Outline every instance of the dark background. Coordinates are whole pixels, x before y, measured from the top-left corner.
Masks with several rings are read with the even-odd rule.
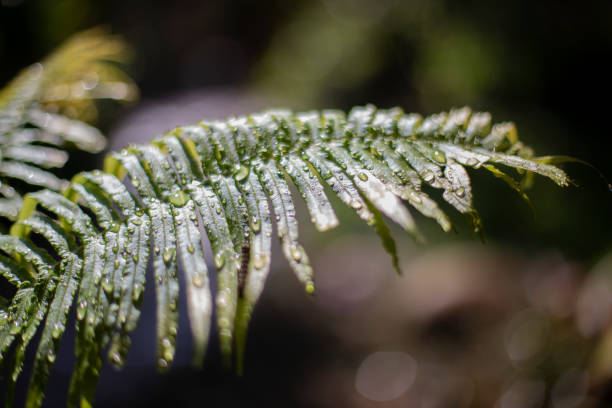
[[[42,58],[71,34],[102,23],[124,37],[133,49],[134,60],[127,68],[140,87],[142,104],[123,108],[114,118],[104,117],[100,125],[109,133],[114,147],[122,145],[118,135],[125,135],[126,124],[157,103],[181,111],[181,102],[202,107],[195,118],[211,118],[267,107],[287,106],[297,110],[320,108],[346,108],[371,102],[381,107],[400,106],[406,110],[427,114],[464,105],[491,112],[496,121],[511,120],[516,123],[522,140],[543,155],[553,154],[573,156],[591,163],[608,179],[612,178],[610,101],[611,87],[609,58],[612,51],[612,2],[528,1],[397,1],[337,0],[315,1],[182,1],[0,0],[0,85],[5,83],[23,67]],[[255,318],[246,375],[242,380],[220,369],[214,350],[204,373],[194,373],[181,362],[188,361],[189,338],[184,339],[183,356],[177,368],[164,376],[151,376],[151,362],[139,364],[117,375],[106,369],[98,396],[100,404],[140,406],[165,405],[215,406],[217,399],[240,405],[318,405],[304,402],[297,389],[308,366],[336,354],[328,339],[264,301]],[[578,186],[563,190],[540,178],[529,193],[536,210],[535,220],[526,205],[501,182],[472,173],[477,207],[482,215],[490,246],[516,252],[529,263],[542,254],[556,253],[563,261],[577,265],[578,280],[612,249],[612,192],[595,170],[579,164],[568,164],[565,168]],[[471,240],[466,223],[459,219],[459,235],[442,236],[428,221],[420,219],[434,246]],[[153,355],[153,338],[135,342],[143,356]],[[65,389],[68,374],[55,373],[49,388]],[[182,124],[169,110],[158,132]],[[156,135],[148,133],[129,137],[142,143]],[[362,232],[348,217],[345,232]],[[61,401],[63,392],[51,391],[49,401]],[[327,238],[318,243],[305,242],[318,252]],[[70,345],[64,344],[66,360],[70,358]],[[458,334],[452,331],[443,335],[452,339]],[[208,101],[203,105],[193,104],[195,99]],[[270,353],[283,358],[279,362]]]

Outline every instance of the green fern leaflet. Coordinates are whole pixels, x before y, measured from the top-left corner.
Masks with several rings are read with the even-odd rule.
[[[37,332],[41,332],[25,405],[39,408],[71,307],[77,308],[76,360],[69,391],[69,406],[92,406],[104,353],[112,365],[122,367],[130,347],[130,334],[138,324],[145,287],[154,286],[157,302],[157,367],[166,371],[174,361],[180,290],[185,290],[196,366],[203,362],[212,323],[214,301],[221,350],[228,365],[234,361],[241,372],[248,324],[269,273],[273,230],[277,232],[285,258],[308,294],[316,290],[308,255],[299,241],[298,226],[290,184],[296,186],[318,231],[333,229],[339,222],[327,195],[333,194],[379,234],[397,269],[396,247],[382,216],[394,221],[417,240],[423,239],[410,212],[416,210],[449,231],[453,225],[444,211],[423,187],[441,190],[442,199],[471,220],[475,232],[480,230],[480,219],[473,205],[471,184],[466,168],[483,169],[506,182],[528,201],[520,183],[508,172],[518,170],[518,175],[540,174],[565,187],[570,181],[563,171],[549,164],[551,158],[538,158],[519,141],[513,123],[491,124],[491,115],[464,108],[423,118],[398,109],[380,110],[371,105],[353,108],[348,115],[338,111],[306,112],[272,111],[178,128],[143,146],[134,146],[106,157],[104,171],[83,172],[66,181],[50,171],[65,164],[69,147],[98,153],[106,144],[98,129],[84,123],[96,117],[95,98],[133,100],[135,87],[115,63],[125,61],[124,44],[96,29],[79,35],[46,60],[25,70],[0,93],[0,215],[11,221],[9,235],[0,234],[0,274],[16,291],[10,300],[0,296],[0,365],[8,365],[6,404],[12,406],[15,384],[21,374],[27,349]],[[202,242],[209,240],[217,276],[217,287],[212,289]],[[145,282],[149,261],[153,268],[154,282]],[[178,273],[184,274],[185,287],[180,289]],[[48,189],[28,193],[42,186]]]
[[[266,281],[270,266],[273,222],[286,258],[308,294],[314,291],[313,273],[306,252],[299,242],[298,225],[289,183],[295,184],[317,229],[323,232],[339,224],[327,195],[334,194],[380,234],[386,249],[395,257],[395,246],[381,215],[397,223],[416,239],[421,237],[410,211],[415,210],[433,219],[447,232],[452,224],[440,206],[421,189],[425,185],[441,190],[443,199],[458,211],[470,217],[476,230],[481,225],[472,203],[472,191],[466,167],[485,170],[503,179],[523,195],[519,182],[505,172],[509,169],[540,174],[565,187],[569,180],[564,171],[540,161],[518,139],[512,123],[492,124],[490,115],[463,108],[426,117],[405,113],[400,109],[380,110],[371,105],[352,109],[348,115],[335,111],[297,113],[272,111],[178,128],[144,146],[134,146],[106,157],[104,170],[77,174],[62,192],[45,190],[27,195],[10,235],[0,237],[0,272],[18,291],[12,300],[1,309],[0,351],[3,358],[13,345],[10,385],[14,383],[21,370],[25,349],[40,325],[42,330],[26,405],[39,407],[71,304],[76,304],[77,323],[76,362],[69,394],[70,405],[91,406],[104,351],[113,365],[122,366],[130,346],[130,334],[138,324],[148,261],[152,262],[157,303],[157,366],[165,371],[173,361],[178,321],[179,271],[185,274],[187,303],[194,344],[194,362],[202,363],[210,329],[214,302],[222,352],[230,362],[233,349],[241,365],[249,319]],[[211,243],[219,283],[213,295],[201,241],[206,237]],[[47,240],[44,248],[29,240],[35,235]]]
[[[126,61],[128,54],[126,46],[120,39],[109,35],[102,29],[93,29],[76,35],[41,63],[34,64],[20,72],[15,79],[0,91],[0,216],[13,221],[22,205],[22,196],[25,189],[45,187],[58,191],[66,187],[66,181],[56,176],[51,170],[63,167],[68,159],[67,151],[76,149],[93,153],[101,152],[106,145],[106,140],[98,129],[87,124],[97,119],[97,109],[94,101],[98,99],[133,100],[137,94],[135,86],[117,64]]]

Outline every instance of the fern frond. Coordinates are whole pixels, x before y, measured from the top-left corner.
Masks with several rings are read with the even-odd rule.
[[[397,268],[396,248],[382,215],[399,224],[417,240],[422,238],[409,209],[434,219],[447,232],[452,224],[442,208],[423,188],[424,184],[441,191],[444,202],[472,219],[475,230],[480,227],[467,168],[485,168],[524,195],[517,180],[506,172],[513,169],[541,174],[566,187],[569,178],[559,168],[539,162],[518,139],[513,123],[492,125],[490,115],[463,108],[425,118],[396,109],[380,110],[371,105],[354,108],[347,116],[337,111],[297,113],[274,111],[178,128],[144,146],[133,146],[106,157],[104,170],[77,174],[61,194],[47,190],[27,195],[10,236],[0,236],[0,273],[18,289],[10,304],[1,308],[0,355],[3,359],[12,343],[16,348],[11,381],[15,381],[21,369],[24,351],[38,325],[44,325],[27,399],[28,406],[37,407],[65,325],[66,314],[75,295],[77,318],[76,364],[69,394],[69,405],[92,405],[103,351],[108,349],[109,361],[116,366],[122,366],[130,346],[129,335],[138,324],[148,261],[153,265],[157,303],[157,366],[164,371],[173,362],[178,325],[179,271],[183,271],[194,346],[195,364],[201,364],[210,332],[213,298],[202,242],[206,237],[211,243],[218,284],[214,297],[221,348],[228,364],[235,348],[237,367],[241,370],[248,322],[264,286],[270,267],[273,219],[285,258],[307,293],[314,293],[313,273],[307,253],[299,242],[298,223],[289,183],[293,183],[304,200],[315,228],[323,232],[339,224],[327,194],[334,194],[377,231]],[[34,244],[33,235],[48,241],[44,248]]]
[[[106,145],[106,140],[100,131],[84,122],[96,120],[97,112],[94,101],[98,99],[133,100],[136,96],[136,87],[117,64],[125,61],[128,56],[126,45],[118,38],[110,35],[101,29],[94,29],[76,35],[46,59],[23,70],[16,78],[0,91],[0,202],[0,216],[14,220],[21,206],[23,190],[15,180],[30,186],[45,187],[58,191],[66,187],[67,183],[53,174],[50,170],[63,167],[69,158],[66,150],[74,148],[93,153],[100,152]]]

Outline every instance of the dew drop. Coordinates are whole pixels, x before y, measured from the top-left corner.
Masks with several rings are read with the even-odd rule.
[[[359,173],[358,176],[359,179],[363,181],[367,181],[368,179],[368,178],[367,174],[363,173]]]
[[[478,160],[477,160],[474,158],[468,158],[466,161],[466,165],[470,166],[474,166],[478,164]]]
[[[265,266],[266,262],[266,258],[264,255],[260,254],[258,254],[254,260],[253,262],[253,266],[257,269],[261,269]]]
[[[312,295],[314,293],[315,289],[314,284],[311,282],[310,282],[306,285],[305,289],[306,293],[310,295]]]
[[[110,280],[111,279],[106,278],[102,281],[102,285],[103,289],[107,294],[111,292],[113,288],[113,286]]]
[[[52,336],[54,339],[58,339],[60,337],[64,330],[64,326],[62,324],[56,323],[53,328],[52,332]]]
[[[154,249],[155,254],[158,255],[159,255],[160,251],[160,248],[157,246],[155,246]]]
[[[410,191],[410,198],[413,202],[418,204],[422,203],[422,200],[416,192],[412,191],[411,193]]]
[[[175,248],[168,247],[164,249],[162,256],[165,263],[168,264],[174,259],[175,252]]]
[[[360,210],[362,208],[362,204],[361,202],[357,200],[353,200],[350,204],[351,207],[355,210]]]
[[[194,274],[192,278],[192,282],[195,287],[201,288],[203,285],[203,281],[202,277],[198,274]]]
[[[48,359],[49,363],[54,363],[54,362],[56,358],[55,352],[51,349],[48,352],[47,357],[47,361]]]
[[[222,268],[225,263],[225,256],[222,254],[224,253],[217,253],[214,258],[215,267],[218,269]]]
[[[168,348],[172,346],[172,343],[170,339],[166,337],[164,339],[163,337],[161,344],[164,349]]]
[[[180,207],[184,206],[187,202],[188,200],[188,196],[181,190],[180,190],[171,194],[168,198],[169,201],[174,205]]]
[[[434,149],[432,152],[432,158],[438,162],[441,163],[446,163],[447,159],[446,160],[446,155],[441,151],[437,149]]]
[[[164,360],[168,361],[168,362],[173,360],[174,354],[174,347],[170,346],[164,350],[163,355]]]
[[[168,368],[168,361],[163,358],[160,358],[158,361],[158,367],[160,370],[164,370]]]
[[[112,352],[110,356],[109,356],[112,363],[116,366],[122,366],[124,363],[123,359],[120,353],[115,351],[116,352]]]
[[[144,293],[144,288],[143,286],[139,284],[135,284],[133,289],[132,298],[133,302],[138,302],[142,299],[143,291]]]
[[[422,175],[423,180],[427,182],[427,183],[431,183],[435,178],[435,175],[430,171],[425,171]]]
[[[300,248],[296,245],[295,245],[290,248],[290,252],[293,259],[298,262],[302,259],[302,252]]]
[[[459,197],[464,197],[465,195],[465,189],[464,187],[460,187],[455,190],[455,194]]]
[[[245,180],[247,177],[249,173],[249,168],[243,165],[236,165],[235,169],[234,170],[234,177],[237,182],[241,182]]]
[[[76,314],[78,320],[83,320],[84,316],[85,317],[87,305],[87,301],[86,300],[82,300],[78,305],[77,307]]]
[[[251,221],[251,229],[252,229],[254,233],[258,233],[260,231],[261,227],[261,222],[259,218],[255,216],[252,216]]]

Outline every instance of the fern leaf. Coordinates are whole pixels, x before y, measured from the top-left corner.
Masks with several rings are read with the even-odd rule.
[[[72,254],[63,259],[59,267],[60,276],[59,281],[54,291],[54,297],[50,305],[36,355],[33,372],[26,401],[27,407],[39,407],[42,403],[45,387],[51,367],[55,360],[61,337],[65,329],[68,312],[71,306],[78,282],[78,276],[81,271],[82,262],[80,258]]]
[[[46,59],[23,70],[16,78],[0,91],[0,179],[2,187],[0,191],[0,215],[14,221],[18,212],[14,210],[20,207],[22,194],[33,188],[44,187],[60,192],[68,184],[54,175],[51,169],[63,167],[68,159],[67,151],[74,148],[91,153],[101,152],[106,145],[106,140],[99,130],[85,123],[96,119],[97,111],[93,100],[100,99],[133,100],[136,96],[135,87],[131,81],[114,63],[124,63],[128,56],[126,47],[121,40],[100,29],[94,29],[76,35]]]
[[[303,157],[305,157],[318,173],[327,183],[333,191],[341,200],[355,211],[365,222],[370,223],[374,216],[369,210],[364,200],[353,183],[345,174],[339,166],[333,162],[328,160],[325,154],[318,148],[312,146],[307,148]]]
[[[251,215],[250,244],[248,256],[249,260],[246,271],[240,271],[247,274],[244,280],[244,287],[240,294],[236,320],[237,371],[242,373],[246,341],[247,329],[253,309],[263,290],[268,275],[270,270],[271,254],[272,219],[266,195],[262,186],[254,172],[249,173],[243,184],[242,190],[244,194],[248,210]]]
[[[302,197],[305,201],[313,223],[319,231],[325,231],[334,228],[338,225],[338,219],[326,195],[323,187],[314,173],[304,160],[294,154],[290,154],[280,159],[280,165],[296,186]]]
[[[18,289],[12,300],[0,303],[0,357],[14,344],[8,398],[12,398],[12,385],[21,372],[25,350],[39,326],[44,322],[27,404],[39,407],[46,382],[71,303],[76,295],[77,333],[76,362],[68,398],[70,406],[91,406],[105,350],[112,364],[122,366],[130,346],[130,334],[138,324],[148,261],[153,265],[157,306],[157,366],[166,370],[173,360],[178,326],[179,270],[183,270],[190,324],[194,342],[194,364],[202,364],[213,317],[213,294],[204,255],[203,239],[209,239],[217,276],[215,302],[222,354],[229,364],[235,347],[237,371],[242,371],[248,323],[270,270],[273,218],[285,257],[308,293],[314,292],[314,279],[308,256],[301,245],[290,182],[298,188],[316,228],[324,232],[339,224],[327,194],[335,195],[377,232],[397,269],[397,249],[383,216],[400,225],[416,239],[422,239],[409,209],[413,208],[436,221],[445,232],[452,226],[441,206],[422,189],[423,184],[441,190],[443,199],[454,209],[471,217],[475,229],[480,227],[467,168],[484,169],[502,179],[523,196],[519,183],[505,168],[544,175],[562,186],[569,183],[564,171],[536,159],[518,139],[513,124],[491,125],[490,115],[463,108],[423,118],[415,114],[405,114],[399,109],[381,110],[368,106],[354,109],[347,116],[337,111],[297,113],[274,111],[175,129],[146,146],[134,146],[106,157],[104,170],[78,174],[60,193],[44,190],[26,195],[10,236],[0,236],[0,274]],[[32,233],[47,242],[39,247],[32,242]]]
[[[213,213],[215,208],[220,208],[220,204],[215,202],[211,205],[209,197],[216,198],[214,194],[197,180],[203,177],[198,163],[189,157],[181,140],[175,136],[170,135],[156,142],[165,153],[170,155],[177,178],[183,188],[183,192],[176,191],[173,197],[174,202],[185,200],[185,192],[190,199],[186,204],[179,208],[180,216],[180,222],[177,226],[177,234],[181,237],[178,241],[186,243],[180,246],[180,252],[187,290],[188,309],[194,341],[193,361],[195,365],[200,366],[203,359],[210,329],[210,321],[212,314],[212,300],[207,266],[205,261],[201,235],[199,227],[200,219],[204,219],[209,235],[229,237],[226,220]],[[220,252],[216,240],[212,247],[216,254]],[[224,232],[217,232],[218,224],[226,226]]]
[[[298,241],[298,230],[297,221],[295,217],[295,211],[289,189],[283,174],[273,163],[254,162],[255,172],[259,175],[259,179],[270,198],[275,215],[277,224],[277,230],[281,243],[285,257],[298,278],[304,285],[308,293],[314,293],[313,273],[307,256],[303,248]]]

